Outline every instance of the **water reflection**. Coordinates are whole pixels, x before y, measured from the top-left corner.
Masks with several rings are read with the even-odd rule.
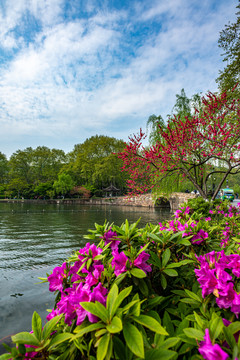
[[[21,203],[0,203],[1,224],[0,229],[0,322],[0,339],[10,334],[30,329],[32,313],[36,309],[44,319],[46,315],[46,309],[53,306],[54,295],[49,293],[47,284],[37,285],[38,276],[43,277],[51,271],[53,267],[62,263],[73,251],[78,249],[85,244],[84,236],[88,229],[93,229],[95,223],[103,224],[105,220],[120,225],[127,219],[131,224],[141,218],[139,226],[145,226],[147,222],[157,223],[172,216],[158,210],[138,207],[92,206],[31,204]]]

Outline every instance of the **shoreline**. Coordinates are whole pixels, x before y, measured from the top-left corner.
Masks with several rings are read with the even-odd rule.
[[[137,207],[154,208],[162,209],[170,211],[176,211],[180,205],[189,199],[196,196],[192,194],[182,193],[172,193],[167,201],[162,195],[157,199],[153,199],[152,194],[147,194],[135,196],[128,197],[124,196],[119,196],[100,198],[82,198],[50,199],[0,199],[0,202],[17,203],[37,203],[41,204],[74,205],[108,205]]]

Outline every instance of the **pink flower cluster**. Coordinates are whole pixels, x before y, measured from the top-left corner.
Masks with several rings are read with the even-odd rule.
[[[197,225],[197,223],[193,221],[189,226],[188,223],[183,224],[178,220],[172,220],[170,221],[164,225],[161,223],[159,223],[160,227],[160,231],[164,230],[168,231],[172,231],[175,233],[179,231],[184,231],[181,237],[192,236],[191,241],[194,245],[198,245],[204,242],[208,237],[208,233],[202,229],[201,229],[195,234],[194,235],[193,230]]]
[[[223,231],[222,230],[222,235],[223,237],[220,245],[222,246],[220,247],[226,247],[224,246],[228,245],[229,239],[230,239],[230,235],[232,235],[232,232],[230,227],[228,226],[227,225]]]
[[[217,205],[215,210],[209,210],[210,215],[211,214],[214,214],[223,215],[223,217],[233,218],[231,217],[235,216],[240,215],[240,203],[237,204],[238,207],[231,205],[228,208],[224,210],[221,209],[221,206]]]
[[[240,313],[240,296],[235,289],[235,284],[236,278],[240,278],[240,255],[236,254],[225,255],[223,249],[221,252],[217,252],[213,251],[204,255],[197,257],[198,263],[199,261],[200,268],[194,270],[201,288],[202,288],[202,296],[205,297],[210,294],[214,294],[216,297],[216,302],[219,307],[227,309],[228,307],[237,317]]]
[[[79,260],[75,262],[75,264],[68,269],[65,262],[61,267],[56,267],[48,278],[49,284],[49,290],[52,291],[59,290],[61,294],[60,301],[56,304],[56,308],[47,316],[47,321],[59,314],[65,314],[65,320],[66,324],[71,325],[73,319],[77,318],[76,324],[80,325],[87,315],[90,322],[95,322],[98,320],[95,316],[84,310],[80,304],[82,302],[93,302],[97,301],[105,305],[106,303],[107,289],[103,287],[100,281],[102,271],[104,270],[104,266],[102,265],[100,260],[95,260],[96,256],[101,255],[102,249],[96,247],[96,245],[87,243],[85,247],[79,250]],[[64,288],[64,281],[67,277],[70,284],[68,287]],[[87,266],[88,259],[91,259],[91,265]],[[81,275],[77,274],[81,268]]]
[[[186,216],[186,215],[190,213],[190,209],[191,210],[189,206],[186,206],[186,208],[182,207],[180,209],[176,210],[175,214],[174,212],[175,218],[182,218]]]
[[[136,259],[132,262],[130,260],[125,254],[123,251],[119,253],[117,250],[113,252],[113,256],[112,265],[113,266],[115,275],[118,276],[122,273],[126,272],[127,270],[127,264],[128,262],[130,267],[136,267],[142,270],[146,273],[152,271],[151,265],[147,264],[147,260],[149,259],[150,255],[143,251],[138,255]]]
[[[101,276],[104,270],[104,266],[99,258],[103,250],[94,244],[87,243],[84,248],[79,250],[78,260],[70,267],[64,262],[61,267],[55,267],[52,274],[48,276],[49,286],[49,291],[59,291],[61,295],[55,309],[47,316],[47,321],[59,314],[65,314],[65,320],[66,324],[71,325],[74,318],[79,326],[87,316],[91,323],[98,321],[98,318],[82,308],[80,302],[93,302],[97,301],[105,306],[108,290],[101,284]],[[152,271],[151,267],[147,262],[150,255],[143,251],[132,261],[127,257],[123,251],[120,253],[118,247],[121,241],[117,239],[117,234],[110,229],[103,237],[105,244],[110,244],[110,248],[112,253],[112,260],[111,265],[114,269],[114,273],[117,277],[122,273],[127,271],[127,262],[130,268],[136,267],[143,270],[146,273]]]
[[[122,242],[117,240],[117,233],[112,231],[111,228],[109,231],[105,233],[103,238],[105,241],[105,245],[109,243],[112,250],[113,259],[112,261],[112,265],[114,269],[114,274],[117,276],[127,271],[127,264],[128,262],[129,266],[137,267],[141,269],[146,273],[152,271],[151,267],[148,263],[147,265],[147,260],[149,259],[150,255],[143,251],[139,254],[137,258],[132,262],[131,261],[125,254],[123,251],[119,253],[118,245]]]

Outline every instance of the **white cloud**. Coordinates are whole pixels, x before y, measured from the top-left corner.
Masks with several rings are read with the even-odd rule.
[[[83,17],[73,19],[64,17],[64,0],[44,1],[33,0],[13,2],[9,0],[9,5],[1,14],[0,40],[7,49],[19,48],[0,69],[0,118],[2,137],[12,133],[14,142],[12,151],[24,146],[25,137],[31,135],[35,142],[38,135],[40,146],[42,141],[58,143],[60,148],[64,148],[64,138],[73,139],[73,145],[92,135],[103,132],[126,139],[129,134],[145,126],[148,116],[153,113],[165,115],[170,113],[175,101],[175,95],[184,87],[189,97],[196,92],[216,89],[215,79],[221,66],[220,51],[217,47],[219,32],[227,21],[234,18],[235,2],[231,2],[231,7],[223,1],[211,13],[209,2],[204,0],[201,4],[195,0],[189,4],[183,0],[152,2],[144,1],[135,3],[135,7],[110,11],[105,5],[97,12],[95,2],[86,2],[89,6],[87,10],[93,14],[87,19]],[[21,24],[27,10],[43,25],[29,44],[22,38],[18,38],[14,30],[17,24]],[[145,37],[145,26],[153,29]],[[198,13],[193,11],[197,3]]]

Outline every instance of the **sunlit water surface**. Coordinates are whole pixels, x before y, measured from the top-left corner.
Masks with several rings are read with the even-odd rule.
[[[156,223],[171,217],[170,212],[163,212],[159,210],[137,207],[96,206],[68,205],[53,205],[18,203],[0,203],[0,323],[0,354],[3,350],[1,344],[4,340],[8,340],[9,336],[20,331],[30,331],[32,314],[35,309],[41,316],[44,322],[47,314],[46,309],[51,309],[54,304],[54,295],[48,291],[48,284],[35,284],[39,281],[38,277],[46,277],[46,273],[50,273],[54,267],[62,264],[71,253],[84,245],[86,241],[82,236],[87,234],[89,229],[94,229],[94,223],[103,224],[105,220],[120,225],[127,219],[131,224],[141,218],[139,226],[143,226],[148,222]]]

